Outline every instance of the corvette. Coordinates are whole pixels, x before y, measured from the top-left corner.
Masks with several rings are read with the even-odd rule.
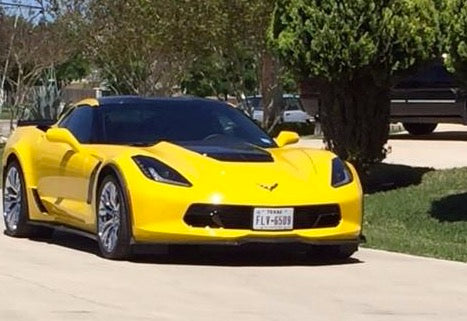
[[[15,237],[45,236],[58,228],[92,237],[97,241],[102,256],[111,259],[129,258],[134,244],[233,244],[275,242],[304,243],[307,248],[323,250],[327,253],[340,258],[350,257],[357,249],[361,236],[362,210],[362,189],[355,169],[329,151],[296,147],[298,135],[292,132],[281,132],[274,140],[240,111],[222,102],[198,98],[145,98],[124,96],[84,100],[74,106],[55,123],[33,122],[20,124],[8,140],[3,155],[3,208],[6,234]]]

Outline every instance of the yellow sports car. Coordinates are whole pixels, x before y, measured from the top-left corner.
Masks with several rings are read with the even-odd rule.
[[[283,131],[273,140],[242,112],[222,102],[197,98],[166,98],[108,97],[82,101],[63,115],[57,123],[22,123],[9,138],[3,154],[3,203],[6,234],[18,237],[45,235],[56,229],[63,229],[86,235],[96,239],[103,257],[114,259],[128,258],[134,244],[240,244],[250,242],[294,242],[308,244],[310,249],[320,249],[339,258],[349,257],[357,250],[361,235],[362,209],[362,191],[355,169],[328,151],[296,147],[290,144],[298,142],[298,134]]]

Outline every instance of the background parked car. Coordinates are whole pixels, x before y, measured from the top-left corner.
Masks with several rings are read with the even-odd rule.
[[[445,123],[462,124],[467,125],[467,89],[458,82],[453,74],[447,71],[442,62],[438,61],[402,81],[393,88],[391,92],[391,121],[395,123],[399,122],[403,123],[404,128],[410,133],[416,135],[428,134],[434,131],[438,123]]]
[[[281,113],[281,122],[288,123],[308,123],[313,122],[314,118],[305,112],[298,95],[285,94],[283,95],[284,105],[284,109]],[[256,96],[249,96],[236,107],[246,111],[253,106],[253,119],[256,121],[261,123],[263,120],[263,109],[262,98],[261,94]]]

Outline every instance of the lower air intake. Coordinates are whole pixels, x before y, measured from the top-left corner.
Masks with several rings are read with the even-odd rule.
[[[254,207],[250,206],[228,205],[194,204],[188,208],[183,220],[189,225],[195,227],[204,227],[252,230],[252,224]],[[293,229],[307,229],[318,228],[335,227],[341,222],[341,215],[339,206],[335,204],[329,205],[320,205],[294,206],[294,212]]]

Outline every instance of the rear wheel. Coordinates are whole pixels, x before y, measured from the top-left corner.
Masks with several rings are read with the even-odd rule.
[[[10,236],[17,237],[33,237],[46,238],[50,237],[53,232],[53,229],[45,227],[36,227],[28,224],[28,205],[25,181],[21,167],[17,161],[11,161],[7,166],[3,180],[3,214],[5,226],[5,233]]]
[[[308,254],[313,257],[316,257],[328,259],[333,259],[344,260],[350,258],[358,249],[358,244],[345,244],[341,245],[314,245],[308,250]]]
[[[112,175],[108,175],[102,181],[98,189],[97,206],[97,239],[101,254],[106,258],[111,259],[124,259],[129,257],[131,253],[130,240],[129,211],[127,202],[121,186],[117,179]]]
[[[432,133],[436,128],[437,127],[437,123],[403,123],[404,128],[411,134],[414,135],[424,135]]]

